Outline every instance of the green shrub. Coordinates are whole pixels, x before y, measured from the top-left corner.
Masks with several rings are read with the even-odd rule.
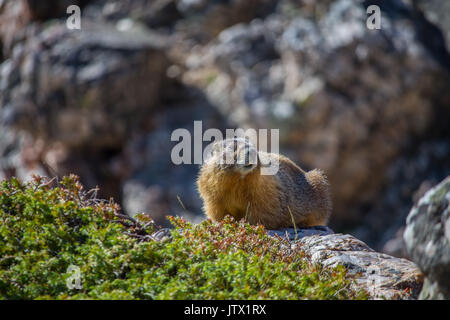
[[[156,230],[150,218],[141,215],[135,220],[122,215],[117,204],[96,199],[93,192],[85,192],[75,176],[69,176],[56,183],[37,177],[30,183],[21,183],[15,178],[0,182],[0,298],[7,299],[264,299],[335,299],[364,298],[366,294],[356,293],[349,288],[351,281],[341,268],[329,272],[306,263],[301,250],[284,249],[282,240],[268,237],[262,228],[227,219],[223,223],[215,224],[206,221],[194,226],[181,219],[171,218],[174,228],[171,241],[153,241],[149,235]],[[71,280],[72,273],[67,268],[72,265],[79,267],[81,272],[81,289],[69,289],[66,282]]]

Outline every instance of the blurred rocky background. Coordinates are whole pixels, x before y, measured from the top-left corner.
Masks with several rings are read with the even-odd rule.
[[[311,0],[108,0],[0,0],[0,179],[15,176],[25,179],[34,173],[53,176],[76,173],[89,188],[99,186],[102,197],[118,199],[126,213],[148,212],[159,224],[165,224],[165,215],[183,215],[194,221],[203,219],[200,199],[195,188],[198,165],[172,165],[170,154],[175,142],[170,141],[172,130],[179,128],[193,129],[194,120],[203,120],[203,128],[280,128],[281,151],[307,170],[317,167],[326,171],[332,187],[334,210],[331,226],[336,232],[350,232],[377,250],[401,257],[407,255],[402,235],[409,210],[426,191],[450,174],[450,4],[439,0],[317,1]],[[66,27],[67,7],[72,4],[82,7],[81,30],[70,30]],[[381,30],[368,30],[366,8],[373,3],[381,8]]]

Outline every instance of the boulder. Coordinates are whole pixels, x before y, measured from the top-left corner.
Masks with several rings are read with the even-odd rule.
[[[150,2],[146,0],[96,0],[86,7],[84,12],[87,17],[109,22],[117,23],[123,26],[135,23],[173,35],[177,38],[176,45],[181,46],[180,38],[190,38],[194,41],[193,45],[206,42],[212,39],[222,30],[236,23],[250,21],[256,17],[268,15],[277,3],[271,0],[214,0],[210,1],[198,0],[194,1],[176,0],[158,0]]]
[[[0,2],[0,58],[11,53],[11,48],[13,44],[22,34],[25,27],[32,19],[30,11],[25,0],[6,0]],[[4,59],[0,59],[1,62]]]
[[[332,268],[340,265],[346,268],[350,276],[355,278],[355,289],[365,289],[371,299],[417,299],[423,284],[423,275],[414,263],[406,259],[398,258],[385,254],[377,252],[372,249],[363,242],[348,234],[335,234],[330,228],[323,226],[305,228],[287,228],[280,230],[267,230],[268,235],[282,237],[289,241],[291,249],[300,246],[305,252],[310,262],[319,264],[325,268]]]
[[[35,163],[27,168],[40,167],[50,176],[75,173],[81,176],[83,182],[90,187],[100,186],[105,197],[120,197],[118,175],[114,171],[112,158],[122,151],[127,141],[137,132],[146,131],[154,125],[152,119],[162,96],[161,87],[170,87],[170,82],[166,76],[168,61],[164,51],[165,42],[160,36],[145,30],[131,30],[121,31],[109,24],[99,23],[85,19],[81,31],[67,29],[64,21],[54,20],[45,25],[32,25],[26,28],[24,40],[14,45],[13,54],[0,65],[0,130],[28,137],[31,145],[29,154]],[[26,154],[26,145],[16,143],[23,158]],[[16,163],[16,175],[23,169],[19,168],[23,163]],[[0,149],[7,149],[6,145]]]
[[[293,244],[298,245],[305,251],[311,262],[320,264],[326,268],[341,265],[345,266],[350,275],[356,276],[355,287],[365,289],[372,299],[416,299],[422,287],[423,277],[420,271],[414,263],[406,259],[398,258],[385,254],[374,251],[363,242],[347,234],[332,234],[328,235],[318,235],[308,236],[301,239]]]
[[[450,49],[450,2],[446,1],[432,0],[418,0],[413,2],[415,6],[422,11],[427,20],[439,27],[440,30],[442,31],[445,38],[446,39],[447,49]]]
[[[16,48],[18,54],[4,62],[1,66],[2,77],[1,94],[2,115],[1,124],[25,130],[36,137],[42,137],[48,141],[55,140],[74,148],[88,145],[95,148],[112,147],[122,144],[133,127],[145,126],[157,102],[158,94],[165,75],[167,61],[161,49],[163,45],[161,39],[148,33],[127,34],[108,26],[84,21],[82,32],[75,30],[68,30],[63,23],[55,23],[51,26],[29,36],[27,41]],[[127,83],[134,84],[124,91],[122,86]]]
[[[300,228],[296,229],[292,228],[284,228],[276,230],[267,230],[267,234],[274,236],[278,236],[287,240],[291,241],[303,238],[307,236],[318,235],[323,235],[334,234],[333,230],[326,226],[315,226],[308,228]]]
[[[423,289],[420,295],[420,299],[450,299],[450,176],[439,184],[427,192],[412,209],[408,215],[406,229],[403,236],[411,259],[416,263],[425,275],[425,280]]]

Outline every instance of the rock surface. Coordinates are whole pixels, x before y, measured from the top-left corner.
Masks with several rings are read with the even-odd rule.
[[[329,227],[315,227],[311,228],[302,228],[295,230],[291,228],[280,230],[269,230],[268,234],[273,236],[288,237],[293,247],[300,246],[305,252],[310,261],[330,268],[340,265],[345,266],[349,273],[356,278],[355,287],[366,290],[369,294],[371,299],[417,299],[423,283],[423,277],[420,271],[414,263],[408,260],[394,257],[374,251],[363,242],[348,234],[334,234]]]
[[[45,29],[29,36],[29,40],[16,49],[18,53],[1,66],[2,84],[1,90],[2,124],[27,131],[37,138],[42,138],[51,143],[56,140],[71,149],[81,148],[87,146],[97,148],[114,148],[121,144],[133,127],[144,126],[143,122],[153,114],[167,66],[167,60],[162,51],[163,41],[149,33],[124,33],[100,24],[85,22],[83,32],[73,32],[67,29],[65,25],[57,23]],[[135,83],[126,90],[122,90],[123,83]]]
[[[277,230],[267,230],[267,234],[274,236],[278,236],[286,239],[292,241],[303,238],[307,236],[318,235],[323,235],[334,234],[333,230],[328,227],[324,226],[316,226],[318,227],[302,228],[295,229],[293,228],[284,228]]]
[[[428,20],[438,26],[439,26],[445,37],[447,45],[447,48],[450,48],[450,2],[446,1],[434,0],[419,0],[413,2],[423,13]]]
[[[37,27],[27,29],[26,40],[15,45],[15,54],[0,65],[1,80],[0,87],[0,130],[7,130],[16,136],[15,143],[5,141],[4,149],[21,149],[21,159],[13,163],[11,155],[5,152],[0,157],[0,168],[25,179],[23,167],[31,171],[48,175],[78,173],[85,183],[92,187],[98,185],[103,188],[104,196],[118,198],[120,194],[119,174],[115,172],[113,163],[108,163],[113,155],[119,153],[134,133],[152,126],[152,117],[161,97],[159,93],[161,86],[168,86],[165,75],[169,60],[163,52],[164,42],[159,36],[149,32],[129,31],[123,32],[104,24],[83,20],[83,32],[68,30],[64,23],[55,21],[45,28]]]
[[[304,237],[294,244],[300,245],[310,258],[311,262],[320,264],[325,267],[334,267],[338,265],[345,266],[349,273],[355,275],[356,279],[356,287],[365,289],[369,294],[372,299],[416,299],[422,286],[423,278],[421,272],[414,263],[406,259],[393,257],[389,255],[377,252],[370,248],[363,242],[350,235],[338,234],[331,234],[322,236],[316,235]]]
[[[404,233],[404,239],[409,253],[412,260],[416,262],[425,275],[424,287],[420,295],[420,299],[450,299],[450,176],[439,184],[427,192],[414,207],[408,215],[406,229]]]

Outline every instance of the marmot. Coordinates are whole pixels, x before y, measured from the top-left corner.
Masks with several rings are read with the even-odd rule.
[[[255,150],[255,146],[246,139],[240,138],[221,140],[213,144],[211,155],[202,165],[197,182],[198,189],[204,204],[204,210],[209,219],[216,221],[220,221],[228,214],[239,220],[244,218],[251,224],[261,224],[267,229],[276,229],[293,227],[293,220],[298,227],[305,227],[326,225],[331,212],[331,201],[327,179],[321,170],[316,169],[306,172],[285,156]],[[278,160],[278,171],[273,175],[261,175],[262,163],[270,163],[274,160]],[[231,157],[231,161],[224,161],[227,157]]]

